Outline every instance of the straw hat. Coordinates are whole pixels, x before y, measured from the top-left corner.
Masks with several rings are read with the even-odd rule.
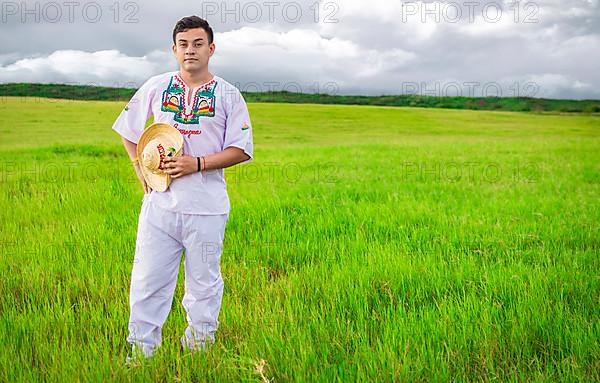
[[[182,156],[183,137],[179,131],[168,123],[154,123],[145,129],[137,144],[137,154],[140,165],[141,171],[147,184],[154,190],[162,192],[168,189],[172,177],[160,168],[164,159],[168,157]]]

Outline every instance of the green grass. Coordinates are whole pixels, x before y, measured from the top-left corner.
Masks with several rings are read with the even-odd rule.
[[[142,193],[118,137],[109,127],[125,103],[5,99],[0,105],[0,182],[0,244],[2,251],[0,294],[0,381],[261,381],[255,366],[265,360],[264,376],[279,381],[542,381],[588,382],[600,380],[600,234],[600,117],[411,108],[251,103],[256,162],[227,170],[228,187],[232,205],[222,260],[225,289],[217,344],[204,355],[192,355],[179,350],[178,338],[184,329],[182,270],[171,313],[163,329],[163,345],[154,358],[135,369],[125,368],[129,281]]]

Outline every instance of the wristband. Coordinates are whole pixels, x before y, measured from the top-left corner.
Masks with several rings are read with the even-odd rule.
[[[197,159],[197,172],[200,172],[201,170],[201,161],[200,157],[196,157]]]

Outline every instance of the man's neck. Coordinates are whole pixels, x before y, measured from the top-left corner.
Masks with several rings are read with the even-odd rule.
[[[193,88],[199,85],[204,84],[208,82],[213,78],[213,74],[207,69],[203,71],[193,72],[184,71],[183,69],[179,69],[179,73],[182,79],[189,87]]]

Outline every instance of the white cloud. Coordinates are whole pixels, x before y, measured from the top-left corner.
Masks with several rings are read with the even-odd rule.
[[[362,47],[351,41],[338,38],[324,38],[315,31],[303,29],[295,29],[288,32],[277,32],[246,27],[217,35],[218,46],[214,59],[214,68],[224,71],[233,76],[235,72],[244,74],[245,81],[266,82],[277,80],[282,83],[298,82],[306,93],[309,87],[316,82],[336,82],[340,87],[358,80],[363,81],[374,79],[386,73],[408,65],[417,57],[412,53],[397,49],[382,51]]]
[[[173,66],[174,61],[170,63],[170,57],[162,52],[155,51],[141,57],[131,57],[115,50],[108,50],[93,52],[88,52],[73,50],[59,50],[45,56],[21,59],[13,63],[0,67],[0,82],[26,82],[49,83],[58,82],[88,84],[115,85],[122,86],[128,83],[140,84],[151,76],[167,66]]]
[[[535,74],[528,76],[527,80],[538,85],[541,92],[536,96],[538,97],[555,98],[566,92],[583,92],[592,90],[591,84],[584,83],[570,76],[554,73],[546,73],[542,74]]]
[[[242,89],[250,83],[258,84],[261,90],[281,90],[287,85],[291,86],[290,90],[300,90],[309,94],[327,83],[335,83],[338,88],[343,88],[361,81],[375,81],[385,73],[389,73],[405,67],[415,59],[415,54],[398,49],[382,51],[365,49],[350,41],[337,38],[324,38],[314,31],[302,29],[280,32],[245,27],[238,30],[217,34],[217,50],[211,62],[211,70],[234,83],[238,83]],[[88,52],[73,50],[60,50],[44,56],[22,59],[8,65],[0,66],[0,82],[37,82],[44,83],[59,82],[109,85],[140,84],[153,75],[175,69],[175,61],[170,52],[154,51],[141,57],[132,57],[115,50]],[[271,81],[279,83],[270,85]]]

